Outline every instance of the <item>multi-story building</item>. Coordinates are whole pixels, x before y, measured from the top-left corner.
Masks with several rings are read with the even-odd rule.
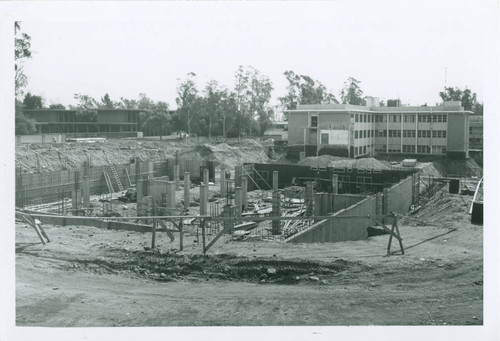
[[[469,118],[469,149],[471,150],[478,151],[483,150],[483,115],[471,115]]]
[[[125,133],[136,134],[139,127],[139,116],[140,110],[124,109],[100,109],[96,110],[96,115],[90,118],[80,119],[77,114],[77,110],[47,109],[33,109],[24,111],[25,115],[35,120],[36,130],[38,134],[47,133],[70,134],[92,134]]]
[[[299,105],[296,110],[288,110],[288,146],[302,146],[307,156],[327,154],[355,158],[383,154],[440,155],[452,158],[468,158],[469,140],[469,111],[465,111],[460,102],[446,102],[438,106],[430,106],[380,107],[378,98],[368,97],[366,106],[344,104],[314,105]]]

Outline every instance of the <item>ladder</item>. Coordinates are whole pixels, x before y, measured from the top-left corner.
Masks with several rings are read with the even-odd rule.
[[[108,173],[106,172],[104,172],[104,175],[108,189],[110,194],[112,194],[114,193],[114,189],[110,178]]]
[[[104,150],[103,152],[105,155],[107,161],[111,169],[111,172],[117,184],[118,188],[119,191],[123,191],[124,189],[121,182],[120,177],[119,177],[115,166],[111,161],[108,156],[108,155]]]

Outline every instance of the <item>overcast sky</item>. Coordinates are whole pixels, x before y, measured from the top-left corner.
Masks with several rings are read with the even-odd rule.
[[[96,3],[55,3],[53,7],[32,5],[18,16],[23,22],[23,30],[32,37],[33,58],[25,63],[26,74],[29,78],[29,92],[43,96],[46,103],[74,104],[73,94],[78,93],[87,94],[98,99],[108,92],[114,101],[122,97],[136,99],[141,91],[153,99],[166,101],[174,109],[177,83],[189,72],[197,73],[198,88],[202,89],[208,80],[214,79],[231,88],[237,65],[251,65],[270,78],[274,85],[273,104],[285,93],[287,83],[282,73],[287,69],[319,80],[338,97],[344,82],[351,76],[359,80],[365,95],[384,99],[401,98],[402,102],[414,105],[440,102],[438,94],[445,84],[445,67],[448,86],[469,87],[482,98],[484,74],[488,71],[485,60],[495,22],[494,1],[333,1],[328,2],[254,2]]]

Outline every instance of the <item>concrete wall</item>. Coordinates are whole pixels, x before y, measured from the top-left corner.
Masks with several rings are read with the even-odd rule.
[[[53,143],[53,139],[54,137],[56,139],[56,143],[61,143],[65,141],[65,134],[37,134],[35,135],[16,135],[16,143],[22,144],[35,143]]]
[[[16,206],[21,207],[38,204],[54,202],[71,197],[71,192],[75,186],[75,173],[80,171],[80,181],[82,181],[84,174],[83,168],[63,171],[26,174],[16,173]],[[109,166],[100,166],[98,167],[92,167],[87,169],[89,184],[90,195],[97,195],[109,192],[104,176],[104,172],[109,173],[115,192],[118,188]],[[115,166],[121,182],[125,189],[129,187],[129,179],[125,170],[127,170],[132,184],[135,184],[136,164],[123,164]],[[152,164],[156,169],[152,175],[155,177],[165,175],[165,166],[166,161],[157,161]],[[145,172],[147,162],[141,162],[140,172]]]
[[[387,211],[383,213],[397,212],[395,213],[405,214],[409,209],[413,202],[413,184],[412,177],[408,177],[397,184],[393,186],[387,190]]]
[[[333,203],[333,212],[335,213],[343,209],[345,209],[361,201],[367,197],[365,196],[358,195],[342,194],[334,194],[332,199]]]
[[[313,225],[307,229],[296,234],[287,239],[285,242],[303,243],[324,242],[333,242],[359,240],[368,238],[367,227],[374,225],[371,219],[364,217],[356,217],[354,218],[335,218],[323,220]],[[366,198],[358,203],[336,213],[333,217],[350,216],[354,216],[358,215],[363,216],[376,214],[376,197],[371,196]]]

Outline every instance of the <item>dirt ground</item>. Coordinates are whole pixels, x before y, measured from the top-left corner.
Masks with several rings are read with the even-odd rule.
[[[204,258],[195,232],[187,233],[184,238],[185,249],[180,253],[178,234],[172,243],[164,231],[156,235],[157,250],[148,250],[152,234],[101,229],[84,226],[43,226],[52,241],[43,247],[33,229],[22,223],[16,222],[16,325],[21,326],[79,327],[134,326],[247,326],[368,325],[483,325],[483,227],[471,224],[467,211],[472,197],[446,194],[440,200],[446,201],[448,209],[424,213],[417,219],[425,219],[427,223],[407,220],[399,222],[406,254],[397,253],[385,258],[389,235],[380,235],[360,241],[310,244],[287,244],[256,239],[236,240],[230,236],[222,237]],[[398,244],[394,241],[392,251],[398,250]]]

